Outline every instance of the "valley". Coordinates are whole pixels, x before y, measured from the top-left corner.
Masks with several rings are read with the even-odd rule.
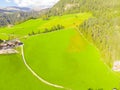
[[[24,44],[24,52],[27,62],[32,69],[40,76],[46,80],[52,83],[66,87],[71,89],[72,90],[87,90],[90,88],[97,89],[102,88],[105,90],[110,90],[114,88],[119,88],[119,82],[120,84],[119,76],[114,72],[103,62],[101,57],[100,56],[100,52],[93,46],[82,37],[76,29],[76,25],[79,25],[90,17],[92,17],[92,14],[88,13],[80,13],[78,14],[74,14],[66,15],[62,16],[52,17],[48,20],[37,19],[35,20],[30,20],[10,28],[6,27],[0,29],[0,32],[2,36],[0,36],[1,39],[5,39],[8,34],[8,39],[9,38],[20,38],[20,39]],[[0,89],[3,90],[9,89],[14,90],[23,90],[21,89],[30,90],[39,90],[37,89],[46,90],[59,90],[59,88],[56,88],[45,84],[38,80],[25,66],[22,59],[21,51],[19,49],[19,54],[4,55],[0,55],[0,69],[1,73],[0,78],[0,82],[1,84]],[[53,31],[49,31],[48,33],[44,33],[44,31],[46,27],[50,30],[52,30],[50,28],[58,24],[63,25],[64,29]],[[33,31],[34,29],[34,34],[32,35],[27,35]],[[40,31],[38,30],[41,30],[39,34],[36,33]],[[10,33],[11,37],[9,37]],[[27,36],[26,38],[24,37]]]
[[[22,0],[18,2],[12,0],[5,6],[8,6],[4,8],[0,8],[0,90],[119,90],[120,88],[120,43],[119,38],[120,40],[120,4],[119,0],[57,0],[48,0],[41,1],[33,0],[35,1],[30,0],[26,1]],[[9,6],[14,5],[16,6]],[[21,7],[26,6],[28,7]]]

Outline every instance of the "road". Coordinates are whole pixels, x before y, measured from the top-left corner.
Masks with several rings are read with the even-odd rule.
[[[24,46],[22,44],[21,48],[22,58],[25,65],[28,70],[39,80],[45,84],[56,88],[60,88],[66,90],[71,90],[71,89],[63,87],[63,86],[51,83],[41,77],[34,71],[32,69],[27,63],[24,55]]]

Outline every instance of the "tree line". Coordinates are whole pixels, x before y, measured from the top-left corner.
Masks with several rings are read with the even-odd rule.
[[[31,36],[43,33],[54,32],[52,31],[63,30],[64,28],[64,26],[59,24],[54,26],[53,26],[50,28],[45,28],[43,32],[40,31],[36,32],[32,31],[32,32],[27,35],[30,36]]]

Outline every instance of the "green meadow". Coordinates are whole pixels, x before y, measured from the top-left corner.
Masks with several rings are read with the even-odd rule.
[[[119,84],[120,86],[120,77],[115,73],[105,64],[104,63],[100,55],[100,52],[92,45],[88,42],[86,40],[76,29],[76,25],[79,25],[91,17],[92,17],[92,13],[81,13],[77,14],[70,14],[62,16],[58,16],[52,17],[48,20],[36,19],[30,20],[12,27],[8,27],[0,28],[0,37],[1,39],[5,39],[9,38],[10,34],[16,37],[20,37],[29,36],[21,39],[22,42],[24,42],[24,51],[27,62],[36,73],[44,79],[48,81],[49,82],[59,85],[61,85],[72,90],[89,90],[89,88],[93,89],[94,90],[111,90],[114,88],[119,88],[120,90]],[[21,53],[19,50],[19,54],[5,55],[0,55],[0,90],[65,90],[46,85],[40,81],[34,76],[31,73],[25,66],[22,59]],[[53,26],[58,24],[62,25],[65,27],[64,29],[51,32],[38,34],[36,35],[28,36],[28,34],[32,32],[32,31],[37,32],[39,31],[42,32],[47,28],[51,28]]]
[[[59,24],[65,26],[63,27],[68,28],[75,27],[75,25],[78,25],[82,23],[82,22],[90,17],[92,17],[92,14],[90,13],[79,13],[77,14],[72,14],[61,16],[50,17],[49,20],[43,20],[42,18],[36,19],[32,19],[22,23],[14,26],[15,27],[8,27],[0,28],[0,34],[1,32],[3,36],[4,35],[7,33],[8,35],[12,35],[11,34],[15,36],[22,36],[27,35],[32,32],[34,31],[36,33],[40,31],[41,32],[42,32],[46,29],[44,28],[48,28],[48,29],[54,26]]]

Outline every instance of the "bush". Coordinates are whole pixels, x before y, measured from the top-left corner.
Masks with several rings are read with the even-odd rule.
[[[4,42],[2,41],[4,40],[0,39],[0,43]]]

